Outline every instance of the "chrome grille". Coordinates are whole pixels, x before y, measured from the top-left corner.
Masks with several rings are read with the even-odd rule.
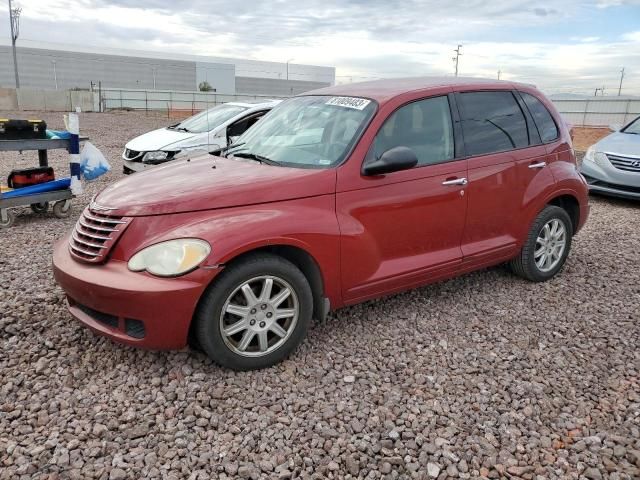
[[[76,224],[69,241],[69,245],[70,251],[73,257],[84,262],[95,263],[101,263],[105,261],[111,249],[128,225],[130,220],[126,217],[114,216],[90,210],[88,206],[83,212]]]
[[[640,158],[625,157],[611,154],[606,154],[611,164],[615,167],[620,170],[631,172],[636,172],[640,173]]]

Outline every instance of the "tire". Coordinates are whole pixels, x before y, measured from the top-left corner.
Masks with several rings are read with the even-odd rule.
[[[221,273],[203,295],[194,317],[193,333],[200,347],[214,361],[220,365],[235,370],[251,370],[269,367],[287,358],[305,338],[311,320],[313,309],[313,298],[310,285],[303,273],[289,261],[277,256],[268,254],[257,254],[230,266]],[[266,284],[271,284],[266,293]],[[223,333],[224,328],[229,334]],[[251,292],[247,292],[246,285]]]
[[[43,202],[39,203],[35,203],[30,205],[31,210],[35,213],[38,214],[43,214],[47,212],[49,207],[49,202]]]
[[[68,218],[71,214],[71,202],[68,200],[61,200],[55,202],[53,206],[53,213],[57,218],[61,219]]]
[[[9,228],[14,224],[15,220],[15,215],[13,211],[9,210],[4,210],[4,212],[0,212],[0,228],[5,229],[5,228]]]
[[[538,215],[533,223],[520,254],[510,262],[511,269],[516,275],[533,282],[539,282],[546,281],[554,277],[563,267],[571,247],[573,232],[573,225],[567,212],[560,207],[547,205]],[[561,225],[564,230],[564,246],[561,252],[557,251],[561,242],[560,237],[554,241],[550,241],[546,246],[551,254],[545,253],[545,246],[538,242],[551,234],[555,225]],[[560,235],[561,227],[557,226],[556,235]],[[549,226],[550,230],[544,231],[545,226]],[[548,263],[543,262],[544,254]]]

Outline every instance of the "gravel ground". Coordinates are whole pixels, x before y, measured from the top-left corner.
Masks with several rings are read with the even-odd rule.
[[[576,240],[568,264],[560,276],[542,285],[519,280],[500,267],[336,312],[322,325],[317,325],[293,358],[270,369],[246,374],[222,370],[197,352],[148,352],[121,346],[89,333],[66,313],[62,291],[54,283],[50,268],[51,246],[75,221],[23,213],[12,229],[0,232],[0,479],[32,478],[171,479],[248,478],[422,478],[629,479],[640,477],[640,204],[593,197],[591,219]],[[128,138],[165,123],[167,119],[130,114],[81,114],[81,128],[109,158],[115,168],[104,181],[88,185],[86,194],[76,201],[76,214],[100,186],[121,176],[120,150]],[[30,164],[16,154],[0,154],[0,179],[12,168]],[[51,155],[60,177],[66,169],[66,154]],[[45,117],[51,127],[61,127],[61,114],[30,114]]]

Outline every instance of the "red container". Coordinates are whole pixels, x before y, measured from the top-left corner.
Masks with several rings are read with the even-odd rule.
[[[17,170],[13,170],[8,176],[7,185],[11,188],[15,189],[39,184],[55,180],[54,171],[52,167],[38,167],[34,168]]]

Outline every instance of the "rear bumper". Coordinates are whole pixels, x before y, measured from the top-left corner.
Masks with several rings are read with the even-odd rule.
[[[84,264],[73,259],[69,253],[66,236],[56,244],[53,257],[54,278],[66,293],[70,312],[75,318],[95,332],[121,343],[149,349],[179,349],[186,346],[189,329],[196,306],[207,284],[194,272],[199,281],[182,278],[160,278],[129,271],[126,262],[111,260],[102,265]]]

